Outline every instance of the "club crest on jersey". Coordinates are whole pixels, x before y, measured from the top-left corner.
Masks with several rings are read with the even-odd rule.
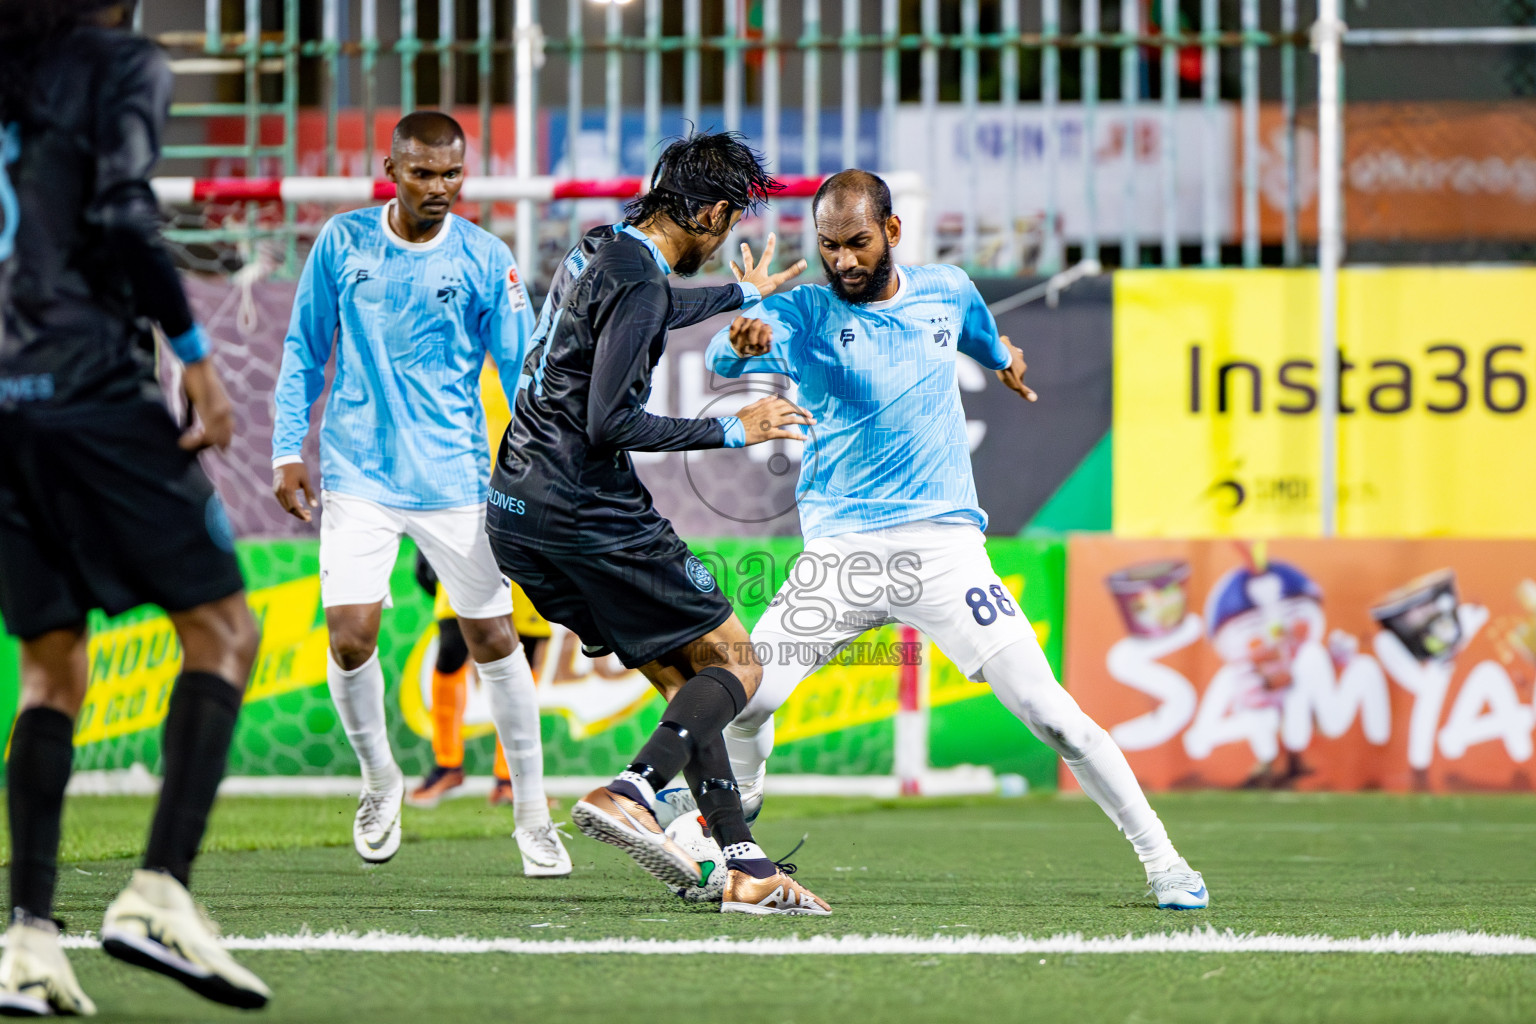
[[[934,332],[934,342],[940,347],[948,347],[952,336],[950,329],[944,328]]]
[[[707,566],[695,555],[690,554],[685,563],[685,571],[693,585],[700,591],[706,593],[713,592],[716,588],[716,581]]]

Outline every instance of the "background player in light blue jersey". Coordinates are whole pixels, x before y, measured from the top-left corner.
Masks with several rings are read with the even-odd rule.
[[[389,746],[377,638],[401,535],[409,535],[432,565],[457,615],[513,773],[515,834],[528,876],[568,875],[571,864],[549,815],[544,789],[536,683],[510,620],[512,598],[483,531],[490,466],[479,380],[487,354],[496,361],[505,385],[515,381],[534,322],[511,253],[499,239],[449,212],[463,181],[464,132],[450,116],[431,111],[409,114],[396,125],[385,171],[397,187],[397,198],[385,206],[343,213],[327,222],[306,263],[295,302],[277,384],[273,452],[275,495],[286,511],[308,522],[316,499],[300,452],[335,339],[336,373],[321,427],[321,468],[324,484],[320,552],[321,594],[330,640],[327,680],[343,726],[360,763],[364,784],[354,825],[354,848],[369,863],[385,862],[398,850],[404,781]]]
[[[927,633],[968,677],[987,682],[1010,710],[1065,759],[1078,781],[1134,845],[1160,908],[1197,909],[1209,904],[1203,880],[1176,851],[1117,745],[1058,684],[1030,625],[992,567],[984,549],[985,514],[977,503],[955,363],[960,352],[995,370],[1004,384],[1032,402],[1021,351],[1004,338],[967,274],[953,266],[894,267],[890,255],[901,234],[884,181],[866,171],[848,170],[828,178],[812,202],[820,249],[830,287],[807,285],[764,299],[715,336],[706,356],[713,371],[729,378],[752,372],[784,373],[799,384],[798,402],[815,418],[806,442],[797,493],[806,549],[751,635],[757,650],[771,652],[759,690],[725,734],[748,814],[761,807],[766,761],[773,748],[773,714],[799,683],[865,630],[898,621]]]

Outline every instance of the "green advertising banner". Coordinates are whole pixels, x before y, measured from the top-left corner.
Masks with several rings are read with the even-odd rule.
[[[252,606],[264,634],[230,759],[231,775],[355,775],[358,766],[336,718],[326,685],[326,637],[319,593],[317,541],[243,541],[239,550]],[[76,770],[160,769],[160,725],[180,662],[179,644],[167,618],[148,608],[91,622],[90,687],[76,730]],[[574,636],[555,625],[552,636],[531,652],[543,709],[546,770],[551,775],[604,775],[621,766],[657,724],[662,703],[639,673],[625,670],[615,659],[588,659]],[[777,772],[864,775],[892,772],[898,665],[871,658],[830,664],[805,681],[776,717],[777,748],[770,768]],[[1055,785],[1054,756],[1002,707],[986,686],[966,680],[932,644],[924,643],[923,658],[929,672],[931,766],[974,764],[1023,775],[1036,787]],[[392,607],[385,611],[379,640],[394,751],[407,775],[421,775],[431,767],[431,676],[437,634],[430,597],[415,583],[413,548],[405,544],[392,579]],[[1034,625],[1053,667],[1060,675],[1066,550],[1057,539],[997,538],[987,544],[994,564]],[[797,538],[731,539],[693,543],[750,629],[787,575],[802,545]],[[471,682],[465,710],[466,771],[489,775],[494,754],[493,733],[485,695]],[[16,645],[0,647],[0,712],[13,719],[20,686]],[[872,650],[899,641],[896,626],[866,636]]]

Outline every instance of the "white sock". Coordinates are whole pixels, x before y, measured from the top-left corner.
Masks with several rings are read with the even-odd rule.
[[[402,784],[403,778],[390,749],[384,703],[385,680],[376,649],[364,664],[350,671],[341,668],[331,652],[327,651],[327,682],[340,721],[359,762],[364,788],[374,792]]]
[[[766,649],[772,653],[764,662],[761,682],[747,706],[723,731],[727,751],[740,792],[745,813],[751,818],[760,807],[765,793],[766,763],[774,748],[775,739],[773,715],[787,700],[798,684],[819,666],[820,661],[810,663],[799,661],[783,653],[806,646],[783,634],[763,632],[753,635],[754,647]]]
[[[1122,751],[1105,732],[1100,741],[1082,758],[1065,760],[1068,766],[1085,792],[1100,806],[1131,843],[1148,874],[1172,868],[1180,858],[1159,818],[1146,798]]]
[[[1122,751],[1105,730],[1084,713],[1070,695],[1058,684],[1038,643],[1031,640],[1014,643],[986,661],[982,674],[1002,702],[1040,739],[1061,755],[1083,788],[1130,841],[1148,873],[1170,869],[1180,859],[1161,822],[1147,800]]]
[[[738,785],[745,813],[751,817],[763,801],[765,791],[766,763],[774,748],[775,724],[771,712],[756,723],[751,721],[752,709],[750,703],[740,716],[725,727],[723,734],[733,773]]]
[[[728,845],[723,851],[727,861],[764,860],[768,859],[762,849],[754,841]]]
[[[515,827],[522,829],[539,829],[551,821],[544,786],[540,718],[536,685],[523,649],[520,644],[510,655],[494,662],[476,663],[476,670],[488,693],[493,720],[505,751],[513,785]]]

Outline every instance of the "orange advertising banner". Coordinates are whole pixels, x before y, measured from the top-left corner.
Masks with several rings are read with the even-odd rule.
[[[1536,101],[1487,103],[1449,102],[1351,102],[1344,107],[1344,200],[1345,234],[1347,239],[1441,241],[1465,239],[1536,239]],[[1261,107],[1260,230],[1266,243],[1282,240],[1286,182],[1282,107],[1272,104]],[[1317,146],[1315,109],[1302,112],[1298,119],[1297,158],[1301,237],[1312,242],[1317,238]]]
[[[1147,789],[1253,786],[1310,790],[1489,791],[1533,789],[1536,667],[1536,541],[1311,539],[1262,542],[1144,540],[1078,535],[1069,544],[1065,679],[1083,709],[1112,733]],[[1062,770],[1062,787],[1076,787],[1070,773]]]

